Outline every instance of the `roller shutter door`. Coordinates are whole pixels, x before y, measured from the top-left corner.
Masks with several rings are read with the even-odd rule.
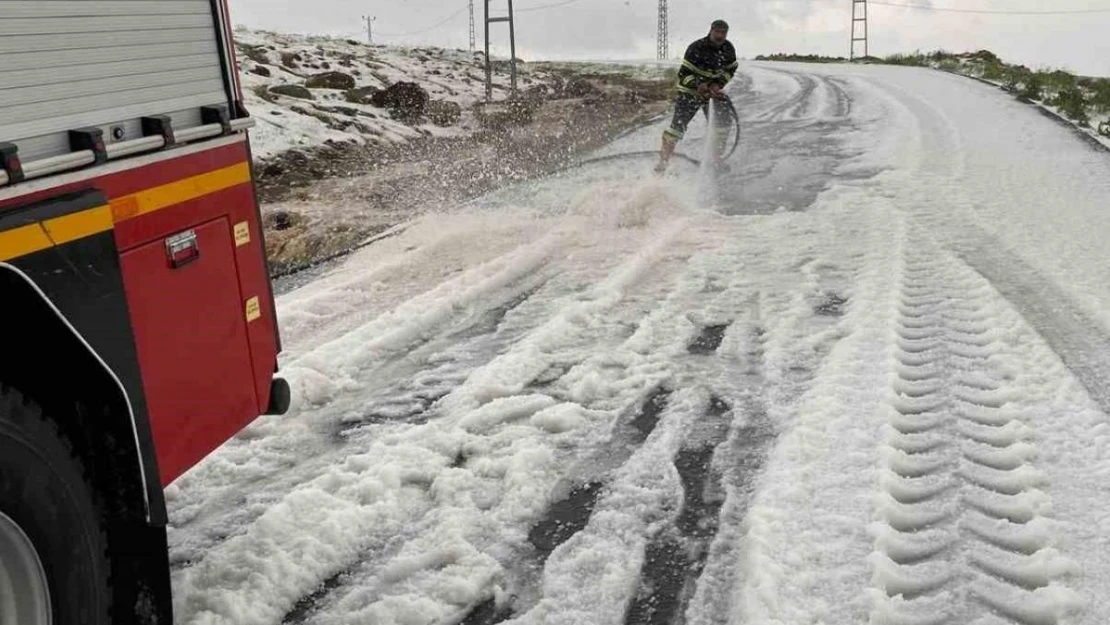
[[[200,125],[200,106],[230,104],[211,0],[0,0],[0,142],[15,143],[24,162],[69,152],[68,130],[84,127],[102,127],[107,141],[117,140],[110,131],[122,128],[122,141],[142,137],[140,117],[152,115],[170,115],[177,130]]]

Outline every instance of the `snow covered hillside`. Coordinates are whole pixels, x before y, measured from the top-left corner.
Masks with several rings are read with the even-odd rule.
[[[167,489],[177,622],[196,625],[511,624],[1101,625],[1110,621],[1110,256],[1110,156],[1000,91],[950,74],[912,68],[747,63],[729,89],[743,117],[744,142],[730,173],[715,178],[680,160],[665,178],[652,177],[650,158],[609,159],[485,195],[459,209],[415,218],[277,300],[286,351],[281,364],[297,395],[290,415],[264,418]],[[610,143],[599,156],[656,149],[662,124]],[[680,149],[699,157],[706,124],[699,118]]]
[[[349,40],[238,30],[235,37],[247,108],[258,122],[251,135],[267,245],[272,270],[280,275],[346,252],[370,236],[399,223],[415,211],[438,210],[514,182],[550,173],[620,134],[659,115],[667,107],[668,67],[594,64],[518,64],[518,94],[510,98],[510,77],[504,62],[495,62],[493,105],[485,104],[485,74],[481,56],[458,50],[370,46]]]
[[[292,148],[319,146],[326,142],[389,145],[427,136],[448,137],[465,135],[479,128],[470,107],[485,99],[485,70],[481,55],[455,50],[368,45],[353,40],[289,35],[239,29],[234,34],[247,109],[259,122],[251,137],[256,158],[265,159]],[[406,120],[374,97],[397,82],[414,83],[426,91],[430,101],[428,115]],[[521,89],[560,84],[551,73],[532,71],[528,63],[519,65]],[[506,71],[497,71],[494,78],[495,99],[505,99],[511,81]]]

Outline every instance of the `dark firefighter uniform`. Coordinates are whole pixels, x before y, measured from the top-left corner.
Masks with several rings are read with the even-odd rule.
[[[677,96],[675,103],[675,112],[671,127],[665,131],[665,135],[676,142],[682,138],[690,122],[700,109],[708,113],[709,99],[697,93],[699,85],[717,85],[723,88],[734,76],[738,66],[735,50],[731,42],[725,41],[719,46],[715,45],[706,37],[693,42],[688,48],[678,75]]]
[[[654,168],[658,174],[665,171],[679,141],[683,137],[690,122],[701,108],[709,118],[710,104],[718,91],[722,90],[733,77],[738,68],[738,64],[734,47],[727,39],[728,24],[721,20],[713,21],[709,36],[696,41],[689,46],[678,74],[674,116],[671,126],[664,132],[659,164]],[[725,167],[723,162],[724,134],[721,130],[729,123],[729,119],[722,115],[716,115],[714,164],[719,168]]]

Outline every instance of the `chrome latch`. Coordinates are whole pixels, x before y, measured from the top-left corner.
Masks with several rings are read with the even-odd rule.
[[[165,239],[165,243],[167,256],[170,266],[174,269],[180,268],[199,259],[200,253],[195,231],[190,230]]]

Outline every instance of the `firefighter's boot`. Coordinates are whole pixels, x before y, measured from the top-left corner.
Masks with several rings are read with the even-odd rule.
[[[662,145],[660,155],[660,159],[654,170],[658,174],[663,174],[667,169],[675,151],[677,144],[677,140],[665,134],[662,140]]]

